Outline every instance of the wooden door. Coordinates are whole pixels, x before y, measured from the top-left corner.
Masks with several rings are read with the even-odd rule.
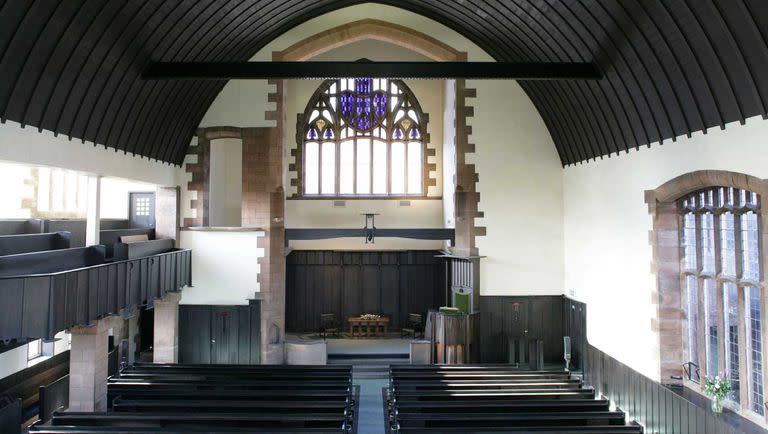
[[[238,359],[239,330],[238,313],[236,306],[215,306],[212,313],[211,348],[211,363],[216,364],[238,364]]]

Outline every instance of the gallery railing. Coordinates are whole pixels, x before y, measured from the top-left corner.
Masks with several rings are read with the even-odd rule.
[[[120,314],[122,310],[144,305],[150,306],[168,292],[175,292],[192,283],[191,272],[191,249],[174,249],[167,252],[136,258],[47,273],[6,276],[0,277],[0,340],[23,339],[53,339],[56,333],[74,326],[87,326],[93,321],[109,315]]]

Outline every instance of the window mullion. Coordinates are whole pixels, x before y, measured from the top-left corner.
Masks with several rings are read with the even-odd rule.
[[[369,142],[369,194],[373,196],[374,190],[373,192],[374,180],[374,165],[373,142],[373,135],[372,132],[368,140]]]

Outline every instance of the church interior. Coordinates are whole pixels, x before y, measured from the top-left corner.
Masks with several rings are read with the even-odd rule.
[[[768,318],[768,219],[762,219],[762,197],[768,197],[768,6],[765,0],[65,0],[0,0],[0,433],[336,433],[340,434],[515,433],[768,433],[768,362],[764,360]]]

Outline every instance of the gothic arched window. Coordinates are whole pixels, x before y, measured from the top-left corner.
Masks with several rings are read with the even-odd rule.
[[[306,196],[426,196],[425,178],[426,159],[425,144],[427,118],[410,89],[400,80],[378,79],[336,79],[325,81],[313,95],[297,125],[297,139],[301,154],[302,168],[302,186],[299,193]]]

